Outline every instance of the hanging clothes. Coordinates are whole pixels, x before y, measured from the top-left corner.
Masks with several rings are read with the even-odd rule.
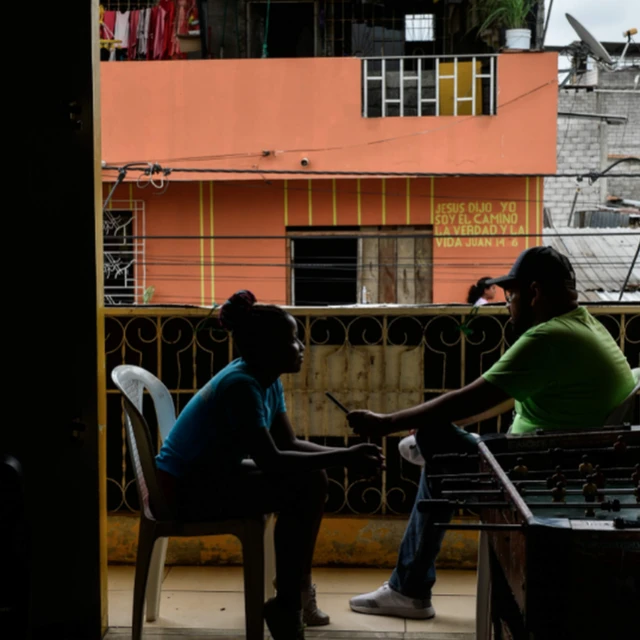
[[[146,59],[149,43],[149,37],[151,14],[151,9],[143,9],[141,12],[138,28],[138,35],[137,39],[138,43],[137,47],[138,51],[137,59]]]
[[[104,13],[103,20],[100,26],[100,38],[106,40],[113,40],[114,36],[116,17],[116,11],[105,11]]]
[[[111,60],[121,60],[129,56],[127,53],[123,54],[121,50],[127,50],[129,46],[129,27],[130,11],[118,11],[116,14],[115,33],[114,31],[115,39],[116,40],[122,41],[116,45],[116,50],[113,50]]]
[[[155,31],[157,22],[157,18],[158,8],[154,6],[150,11],[150,22],[149,26],[147,43],[146,60],[153,60],[154,47],[155,43]]]
[[[188,30],[188,26],[187,21],[188,8],[190,0],[177,0],[176,22],[177,34],[179,35],[183,35],[187,34]]]
[[[130,12],[129,33],[129,37],[128,60],[135,60],[138,53],[138,29],[140,18],[140,10],[133,10]]]
[[[153,50],[152,59],[157,60],[162,59],[163,50],[165,38],[165,27],[166,11],[160,6],[158,6],[154,9],[155,13]]]
[[[171,56],[173,39],[175,39],[175,25],[176,5],[175,0],[161,0],[159,4],[161,8],[165,10],[165,25],[163,45],[162,55],[162,59],[169,59]]]

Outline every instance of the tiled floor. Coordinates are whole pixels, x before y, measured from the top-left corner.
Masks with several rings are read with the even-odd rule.
[[[434,591],[433,604],[438,615],[431,621],[417,621],[357,614],[350,611],[348,601],[351,596],[375,589],[389,578],[389,570],[351,569],[317,569],[314,573],[320,607],[331,615],[332,623],[327,627],[308,630],[306,636],[310,638],[369,640],[374,638],[448,640],[470,640],[474,637],[476,576],[474,572],[458,571],[440,571]],[[203,640],[207,638],[238,640],[243,637],[244,618],[241,568],[232,567],[172,567],[165,570],[160,617],[155,623],[145,623],[144,636],[158,640]],[[109,640],[119,640],[130,636],[133,578],[133,566],[110,566],[109,571]]]

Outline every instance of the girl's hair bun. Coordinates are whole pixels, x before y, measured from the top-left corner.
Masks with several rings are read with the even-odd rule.
[[[251,291],[246,290],[242,290],[235,293],[222,305],[219,315],[220,322],[225,329],[232,331],[236,329],[245,322],[247,318],[251,315],[251,311],[257,300],[255,296]]]

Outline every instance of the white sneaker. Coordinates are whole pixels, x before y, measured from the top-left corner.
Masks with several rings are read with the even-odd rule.
[[[394,616],[402,618],[421,619],[427,619],[435,617],[435,611],[429,599],[413,599],[393,590],[386,581],[382,587],[373,592],[357,596],[350,600],[350,606],[353,611],[364,614]]]

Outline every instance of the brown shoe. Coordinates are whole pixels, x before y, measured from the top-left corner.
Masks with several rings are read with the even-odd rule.
[[[303,621],[306,626],[322,626],[330,624],[330,619],[329,615],[325,613],[318,608],[316,596],[316,585],[311,585],[308,591],[302,591]]]

